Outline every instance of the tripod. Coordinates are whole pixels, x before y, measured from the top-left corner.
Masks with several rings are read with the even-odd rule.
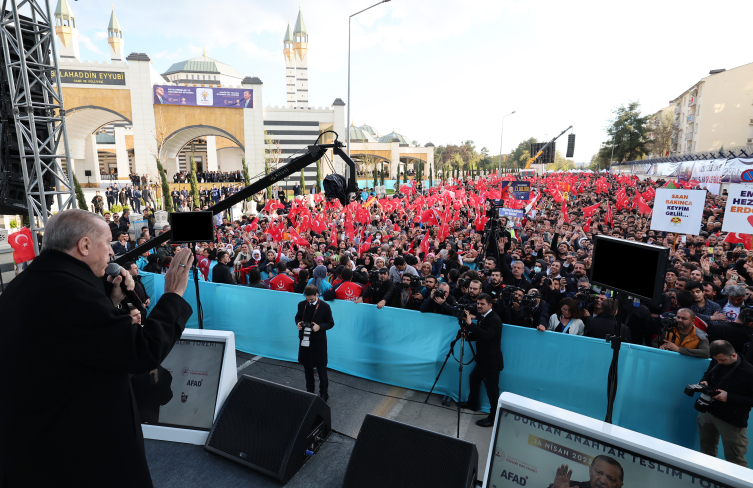
[[[472,357],[468,363],[463,363],[465,340],[466,342],[465,333],[467,330],[467,325],[464,320],[465,319],[457,318],[460,325],[460,331],[458,337],[450,343],[449,351],[431,389],[427,395],[424,403],[427,403],[447,363],[450,356],[454,354],[454,349],[457,342],[459,339],[461,341],[460,352],[460,359],[455,358],[459,365],[459,380],[458,397],[456,402],[457,408],[457,428],[456,435],[459,439],[459,430],[461,410],[460,405],[462,390],[462,384],[463,368],[464,366],[472,363],[475,358],[475,352],[469,341],[468,345],[472,353]]]
[[[484,258],[493,256],[498,264],[500,261],[500,256],[499,241],[500,237],[497,218],[492,217],[489,222],[489,227],[485,234],[483,242],[483,247],[485,254]]]

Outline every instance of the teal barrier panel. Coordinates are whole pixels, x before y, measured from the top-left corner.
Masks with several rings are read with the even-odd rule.
[[[389,308],[378,309],[373,305],[334,301],[330,302],[336,326],[328,333],[329,368],[370,380],[420,391],[429,391],[459,329],[457,318]],[[612,347],[603,340],[504,325],[501,345],[506,366],[500,376],[500,390],[511,392],[600,420],[605,418],[607,403],[606,392],[608,371],[612,358]],[[618,374],[618,390],[613,415],[613,424],[692,449],[698,450],[697,412],[693,408],[694,399],[683,394],[684,386],[699,381],[710,362],[652,348],[622,344]],[[296,363],[299,342],[294,317],[302,295],[246,287],[199,282],[204,318],[204,328],[234,331],[237,349],[247,353]],[[458,364],[451,356],[435,388],[435,393],[458,397]],[[155,304],[164,289],[164,276],[143,273],[143,281]],[[198,327],[194,284],[190,283],[184,296],[195,310],[187,327]],[[464,366],[462,399],[468,396],[468,377],[474,365]],[[484,411],[490,411],[483,387],[480,399]],[[470,351],[466,342],[465,363],[470,359]],[[753,451],[746,456],[753,467]],[[454,350],[456,358],[460,353],[459,341]]]
[[[358,186],[360,189],[369,188],[373,188],[373,180],[358,180]],[[385,185],[384,185],[386,189],[395,190],[396,180],[385,180]],[[423,186],[425,189],[429,188],[428,184],[428,180],[422,180]],[[406,184],[401,181],[400,185]],[[408,183],[410,185],[410,179]]]

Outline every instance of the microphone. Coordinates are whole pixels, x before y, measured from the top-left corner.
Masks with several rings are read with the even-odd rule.
[[[123,280],[119,285],[125,294],[127,299],[140,313],[142,322],[146,319],[147,313],[138,295],[132,290],[128,290]],[[120,275],[120,271],[121,267],[116,263],[112,262],[107,265],[106,274],[114,279]]]

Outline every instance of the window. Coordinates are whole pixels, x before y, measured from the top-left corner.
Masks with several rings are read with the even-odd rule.
[[[191,75],[191,79],[194,79],[194,75]]]

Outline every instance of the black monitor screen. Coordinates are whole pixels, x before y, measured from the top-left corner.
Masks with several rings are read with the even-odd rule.
[[[210,242],[214,241],[214,229],[213,216],[212,212],[204,211],[199,212],[175,212],[170,214],[170,224],[172,232],[172,236],[171,240],[176,243],[203,242]]]
[[[177,340],[173,349],[158,368],[147,373],[132,376],[132,384],[141,423],[208,431],[212,428],[219,387],[225,346],[224,341],[192,340]]]
[[[612,290],[621,291],[642,299],[658,301],[663,290],[664,277],[669,249],[663,247],[640,243],[604,236],[597,236],[594,242],[594,251],[592,264],[591,277],[592,282]]]

